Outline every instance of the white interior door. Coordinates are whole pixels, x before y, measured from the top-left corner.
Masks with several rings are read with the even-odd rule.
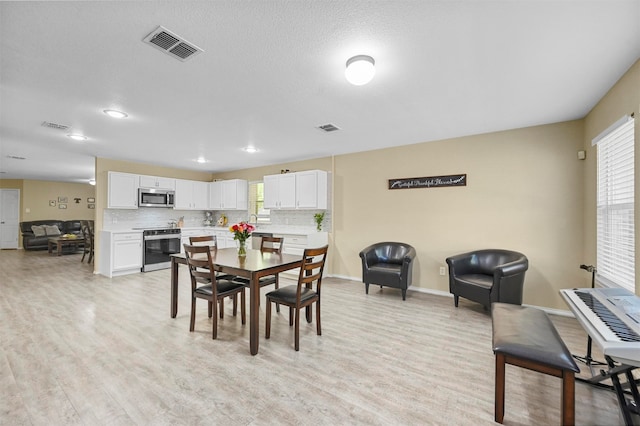
[[[0,249],[18,249],[19,224],[20,196],[20,190],[16,189],[0,189]]]

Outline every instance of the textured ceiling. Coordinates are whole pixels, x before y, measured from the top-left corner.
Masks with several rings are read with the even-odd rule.
[[[148,163],[184,169],[217,172],[422,142],[582,118],[640,56],[640,0],[562,1],[266,1],[62,2],[0,2],[0,178],[37,179],[84,182],[93,177],[94,156]],[[185,63],[175,59],[141,41],[159,24],[205,50]],[[370,84],[358,87],[348,84],[343,75],[347,58],[364,53],[376,59],[376,76]],[[43,121],[67,125],[90,138],[85,142],[72,141],[65,132],[40,126]],[[108,107],[128,112],[126,120],[113,120],[101,112]],[[326,134],[315,127],[330,122],[342,130]],[[253,144],[260,152],[250,155],[241,148]],[[209,161],[203,165],[193,161],[201,155]],[[19,161],[8,156],[26,157]]]

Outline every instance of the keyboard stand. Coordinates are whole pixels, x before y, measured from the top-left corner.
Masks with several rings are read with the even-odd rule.
[[[610,357],[605,356],[610,367],[610,371],[606,374],[611,378],[620,407],[624,421],[626,426],[632,426],[637,423],[633,422],[633,414],[637,417],[640,413],[639,409],[640,405],[640,393],[638,392],[637,381],[633,376],[633,370],[638,367],[623,365],[615,366],[614,362]],[[620,374],[624,374],[626,378],[626,383],[622,384],[619,377]],[[625,395],[630,391],[632,399],[627,399]],[[629,391],[625,391],[624,387],[628,387]]]
[[[633,421],[633,416],[640,416],[640,394],[638,390],[638,384],[640,379],[635,379],[632,372],[638,367],[621,364],[617,364],[609,356],[605,356],[607,364],[598,363],[604,365],[608,365],[609,369],[606,371],[601,369],[599,374],[595,375],[588,379],[576,376],[576,380],[590,385],[596,387],[611,390],[615,392],[621,411],[622,416],[626,426],[631,426],[640,424]],[[606,384],[602,382],[611,378],[612,385]],[[620,381],[620,375],[624,375],[625,381]],[[631,395],[632,399],[627,399],[627,395]]]
[[[592,353],[592,340],[591,336],[588,336],[587,347],[587,352],[585,356],[573,355],[573,358],[587,365],[589,368],[591,375],[594,377],[593,366],[602,366],[607,365],[607,363],[599,361],[594,360],[591,355]]]

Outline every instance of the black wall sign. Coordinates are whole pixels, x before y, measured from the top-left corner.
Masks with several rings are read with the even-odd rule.
[[[425,188],[459,186],[466,186],[467,182],[467,174],[458,174],[456,175],[437,176],[427,177],[391,179],[388,180],[389,189],[400,189]]]

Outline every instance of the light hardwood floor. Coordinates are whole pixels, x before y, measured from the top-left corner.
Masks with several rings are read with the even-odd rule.
[[[399,291],[373,286],[367,296],[362,283],[326,278],[322,287],[322,336],[315,335],[315,324],[301,323],[300,352],[293,350],[293,330],[288,325],[287,310],[274,315],[270,340],[264,340],[264,299],[261,308],[260,353],[255,357],[249,354],[248,327],[231,315],[231,303],[225,304],[225,318],[219,323],[218,340],[211,340],[211,322],[207,317],[206,303],[199,300],[195,332],[189,333],[189,306],[188,271],[181,267],[178,318],[169,316],[170,274],[167,270],[110,279],[92,274],[92,267],[80,262],[80,255],[51,256],[44,252],[0,251],[0,425],[167,425],[226,424],[249,425],[275,424],[330,425],[346,424],[469,425],[493,424],[494,384],[494,358],[491,348],[491,318],[480,306],[462,299],[458,309],[454,308],[452,298],[409,291],[403,303]],[[505,425],[544,425],[560,423],[560,380],[507,365]],[[576,422],[581,425],[613,425],[621,423],[614,393],[576,383]],[[551,316],[562,337],[573,352],[584,355],[587,337],[573,318]]]

